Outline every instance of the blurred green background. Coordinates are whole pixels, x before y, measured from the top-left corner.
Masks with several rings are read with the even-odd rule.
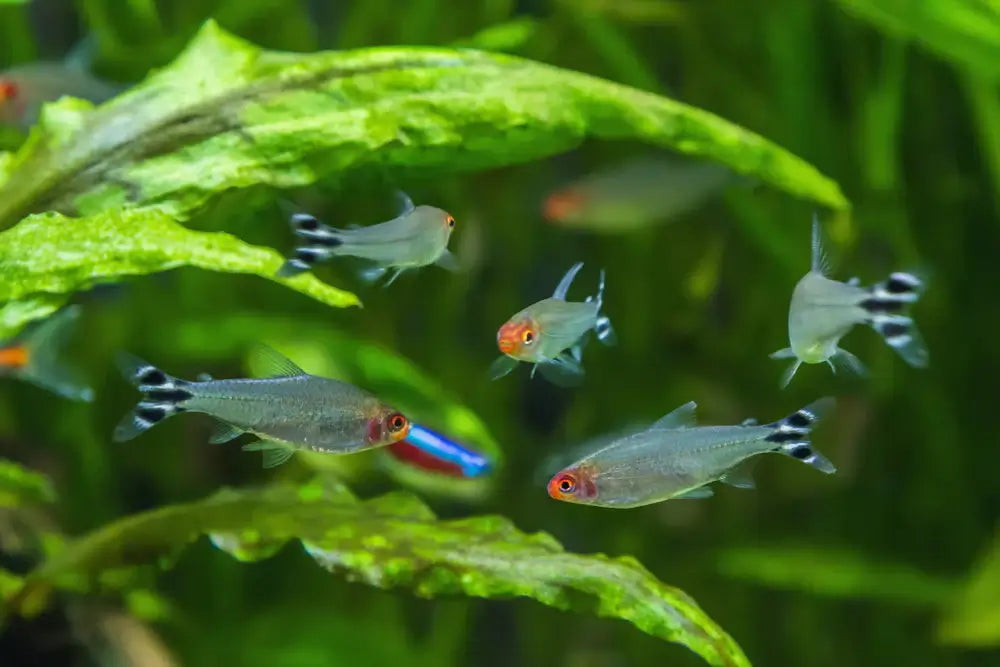
[[[365,309],[334,310],[260,279],[185,269],[93,291],[76,300],[87,307],[71,356],[93,380],[98,402],[79,406],[13,380],[0,385],[0,453],[51,475],[62,498],[51,519],[75,535],[131,512],[202,497],[216,489],[302,474],[303,462],[263,472],[257,456],[206,444],[209,421],[185,415],[128,444],[112,444],[108,435],[137,395],[113,370],[113,351],[126,348],[181,376],[243,376],[246,341],[259,338],[300,351],[307,370],[323,371],[324,350],[346,335],[376,343],[408,358],[482,418],[505,454],[496,482],[477,500],[442,493],[428,496],[440,516],[503,513],[525,531],[548,530],[571,551],[634,555],[661,580],[684,589],[739,643],[755,665],[1000,665],[1000,559],[989,555],[1000,515],[1000,435],[993,412],[1000,361],[996,343],[1000,205],[1000,6],[989,0],[956,2],[569,0],[372,0],[332,3],[285,0],[51,0],[0,5],[0,68],[37,59],[60,59],[85,37],[93,39],[95,73],[128,83],[171,61],[206,18],[267,48],[301,51],[395,44],[478,44],[648,89],[710,111],[772,139],[838,181],[855,209],[827,225],[836,278],[875,282],[892,270],[923,266],[931,275],[930,288],[914,312],[933,357],[926,372],[910,369],[869,329],[852,332],[843,344],[870,367],[869,380],[832,375],[824,366],[805,366],[786,392],[776,386],[783,366],[766,355],[787,344],[787,305],[793,285],[808,268],[810,205],[765,188],[737,187],[667,224],[621,235],[599,236],[548,226],[539,209],[547,193],[592,171],[650,150],[636,145],[594,142],[551,160],[445,180],[396,181],[387,173],[344,191],[233,191],[190,224],[284,250],[291,246],[283,207],[290,198],[331,223],[386,219],[393,213],[392,186],[451,212],[459,222],[451,245],[470,269],[458,276],[433,268],[406,275],[385,291],[364,286],[346,264],[325,265],[317,275],[361,295]],[[113,601],[76,600],[33,621],[14,621],[0,638],[0,664],[122,664],[105,646],[107,635],[129,636],[146,647],[149,665],[163,643],[178,665],[549,665],[575,667],[702,664],[697,656],[618,622],[559,612],[530,601],[422,600],[348,583],[318,568],[296,547],[260,564],[240,565],[202,540],[157,581],[165,612],[153,635],[113,612]],[[826,393],[840,397],[838,410],[815,438],[840,471],[830,478],[775,456],[757,466],[758,491],[719,488],[714,499],[614,512],[548,500],[539,466],[572,442],[662,415],[687,400],[698,401],[703,424],[775,419]],[[526,369],[492,384],[486,377],[499,324],[521,307],[548,294],[569,264],[585,261],[576,290],[589,294],[602,266],[609,276],[606,308],[620,334],[618,348],[587,348],[588,380],[574,391],[527,379]],[[395,486],[394,479],[373,469],[352,484],[363,498]],[[982,594],[957,598],[971,576]],[[117,621],[104,635],[93,627]]]

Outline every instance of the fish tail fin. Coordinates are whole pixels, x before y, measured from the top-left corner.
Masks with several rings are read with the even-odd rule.
[[[312,215],[299,213],[291,215],[289,223],[293,231],[301,240],[294,253],[279,269],[276,275],[280,277],[291,277],[310,270],[318,263],[327,260],[336,254],[336,248],[343,244],[342,232],[322,223]]]
[[[121,352],[117,355],[117,364],[124,377],[139,389],[143,396],[134,409],[124,416],[114,431],[113,439],[118,442],[130,440],[164,419],[184,410],[183,402],[193,397],[189,389],[191,383],[173,377],[145,361],[127,353]]]
[[[20,377],[69,399],[89,402],[93,400],[93,391],[81,378],[79,372],[62,354],[66,341],[81,313],[81,307],[73,305],[65,308],[28,330],[18,344],[23,348],[25,359],[24,366],[17,372]]]
[[[812,219],[811,254],[811,271],[825,275],[829,274],[829,260],[824,248],[821,228],[818,216],[815,212]]]
[[[833,399],[827,397],[816,401],[777,422],[770,424],[774,431],[764,439],[774,445],[773,451],[785,454],[797,459],[827,474],[836,472],[835,466],[822,454],[813,447],[810,438],[811,432],[817,421],[830,411],[834,403]]]
[[[596,303],[598,314],[593,329],[599,342],[605,345],[611,346],[617,344],[617,335],[611,323],[610,319],[603,311],[603,300],[605,288],[605,271],[601,269],[597,293],[591,297],[587,297],[586,301]]]
[[[883,337],[888,345],[898,352],[905,361],[912,366],[920,368],[927,366],[929,356],[925,345],[911,318],[906,313],[908,306],[918,300],[924,288],[924,281],[913,272],[894,272],[888,279],[869,288],[867,295],[860,304],[867,314],[867,323]]]

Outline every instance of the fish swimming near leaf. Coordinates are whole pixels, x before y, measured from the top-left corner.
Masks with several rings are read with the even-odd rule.
[[[548,195],[542,206],[543,217],[550,223],[564,227],[603,233],[620,233],[645,228],[668,221],[699,207],[736,180],[734,173],[718,163],[688,159],[660,157],[641,157],[597,171]]]
[[[276,275],[288,277],[310,270],[318,263],[337,257],[350,256],[373,262],[374,266],[363,275],[374,282],[390,271],[391,275],[384,284],[388,286],[404,271],[434,264],[450,270],[458,270],[457,260],[447,248],[456,221],[447,211],[431,206],[415,206],[405,194],[399,193],[402,205],[400,214],[391,220],[366,227],[340,229],[328,226],[309,214],[296,214],[291,216],[290,223],[294,232],[302,241],[295,251],[294,257],[287,260]]]
[[[823,398],[774,423],[760,425],[749,419],[737,426],[696,426],[696,403],[689,402],[672,411],[648,428],[615,438],[555,474],[547,484],[549,497],[562,501],[612,508],[633,508],[675,498],[705,498],[714,495],[708,484],[717,481],[743,488],[753,488],[754,484],[749,469],[750,459],[764,453],[786,454],[829,475],[837,471],[832,463],[812,446],[810,436],[813,425],[832,407],[833,399]]]
[[[582,261],[571,267],[561,280],[551,297],[537,302],[518,312],[498,329],[497,344],[503,355],[493,362],[490,373],[493,380],[509,374],[521,361],[534,364],[531,373],[532,378],[536,370],[553,383],[562,386],[577,386],[583,379],[582,350],[587,336],[593,331],[599,341],[606,345],[613,345],[616,341],[616,335],[609,318],[602,312],[606,275],[601,271],[597,293],[582,302],[567,301],[566,297],[569,287],[582,266]]]
[[[394,458],[419,468],[456,477],[469,478],[479,477],[488,474],[492,468],[489,460],[483,455],[432,430],[417,424],[412,424],[406,439],[391,444],[388,450]]]
[[[10,125],[26,131],[37,121],[42,105],[48,102],[53,102],[65,96],[88,100],[96,104],[106,101],[121,91],[122,87],[100,80],[83,69],[61,62],[36,62],[13,67],[0,73],[0,124]]]
[[[893,272],[886,281],[867,287],[861,286],[857,278],[842,283],[828,278],[829,268],[823,249],[819,222],[814,216],[812,230],[812,254],[810,271],[796,285],[790,303],[788,325],[790,346],[769,355],[774,359],[795,359],[782,376],[781,387],[787,386],[802,364],[827,363],[835,373],[838,365],[855,374],[865,374],[865,367],[854,355],[838,346],[840,341],[856,324],[869,324],[910,366],[922,368],[928,365],[928,351],[911,317],[906,313],[907,308],[918,300],[924,288],[923,282],[917,275],[907,272]]]
[[[82,309],[78,306],[68,306],[35,325],[30,325],[26,331],[9,342],[0,346],[0,376],[13,377],[29,382],[69,399],[88,402],[93,400],[93,391],[80,377],[71,360],[63,354],[63,348],[75,324],[79,319]]]
[[[113,435],[116,441],[130,440],[163,420],[180,412],[201,412],[215,417],[221,423],[209,441],[215,443],[227,442],[247,432],[262,439],[243,446],[244,451],[263,451],[264,468],[281,465],[298,449],[335,454],[345,454],[387,445],[405,439],[411,426],[405,416],[366,391],[344,382],[308,374],[290,360],[269,348],[261,347],[255,351],[271,372],[272,377],[260,378],[181,380],[134,356],[122,353],[119,358],[120,371],[143,393],[142,401],[119,423]]]

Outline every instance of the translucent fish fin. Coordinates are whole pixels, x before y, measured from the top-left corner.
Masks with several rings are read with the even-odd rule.
[[[752,474],[755,459],[747,459],[728,470],[725,474],[720,477],[720,481],[731,486],[739,488],[750,489],[755,488],[755,484]]]
[[[125,378],[139,389],[144,395],[133,410],[128,413],[117,425],[113,434],[114,441],[119,442],[130,440],[161,421],[184,410],[182,403],[193,396],[187,389],[189,383],[169,375],[163,371],[135,356],[120,351],[116,356],[116,363]]]
[[[774,430],[764,439],[773,445],[773,451],[785,454],[797,459],[827,474],[836,472],[835,466],[824,456],[812,447],[810,437],[812,429],[821,418],[832,409],[834,402],[832,398],[823,398],[770,425]]]
[[[410,214],[415,210],[415,206],[410,197],[402,190],[397,190],[395,193],[398,209],[397,216],[404,216]]]
[[[813,216],[812,227],[811,258],[811,270],[826,276],[830,270],[828,258],[824,250],[823,245],[821,228],[818,216],[815,212]]]
[[[272,441],[264,440],[248,443],[242,447],[242,451],[261,451],[263,455],[263,468],[274,468],[286,462],[294,454],[294,448],[289,445]]]
[[[214,380],[213,376],[207,373],[204,372],[197,374],[196,379],[200,382],[208,382]]]
[[[800,360],[796,360],[785,370],[780,379],[780,387],[783,388],[787,387],[799,368],[802,362]]]
[[[69,306],[30,328],[19,340],[18,344],[24,348],[26,356],[26,364],[16,373],[19,377],[68,399],[88,402],[93,400],[93,391],[80,376],[79,370],[71,364],[71,360],[62,355],[63,349],[75,323],[82,312],[80,306]]]
[[[435,262],[436,265],[449,271],[457,272],[461,269],[460,264],[455,254],[450,251],[445,249]]]
[[[849,278],[846,282],[847,285],[853,287],[857,287],[861,285],[861,281],[859,277],[856,276]]]
[[[392,274],[388,279],[381,287],[385,288],[392,284],[406,269],[400,268],[395,268]]]
[[[702,486],[673,497],[675,499],[703,499],[711,497],[714,495],[714,491],[709,486]]]
[[[359,273],[360,278],[366,283],[373,284],[377,282],[386,274],[388,270],[386,267],[378,266],[373,266],[362,269]]]
[[[759,424],[758,420],[754,418],[747,418],[739,424],[746,427],[755,426]]]
[[[567,354],[562,354],[555,358],[536,364],[536,367],[544,378],[557,386],[566,387],[573,387],[578,386],[582,383],[584,376],[584,369],[580,363]]]
[[[228,423],[219,421],[215,426],[208,439],[209,444],[220,444],[228,442],[242,435],[246,431]]]
[[[680,429],[692,427],[696,425],[696,413],[697,405],[695,401],[690,401],[675,409],[654,423],[650,428],[658,430]]]
[[[835,371],[838,368],[842,369],[848,373],[861,377],[867,377],[867,371],[863,363],[853,354],[841,348],[837,348],[835,354],[829,359]]]
[[[772,353],[769,356],[769,358],[774,359],[789,359],[796,358],[796,355],[790,347],[787,347]]]
[[[925,343],[910,317],[899,315],[886,315],[873,318],[871,325],[884,339],[887,344],[891,347],[910,365],[917,368],[925,368],[929,362],[929,355]]]
[[[257,343],[250,352],[253,359],[262,369],[263,377],[293,377],[307,375],[305,371],[288,358],[273,348],[263,343]]]
[[[520,362],[517,360],[502,354],[490,365],[489,373],[491,380],[496,380],[508,374],[516,368]]]
[[[572,266],[563,277],[553,293],[553,298],[564,300],[569,288],[583,264],[582,262],[578,262]]]
[[[598,341],[607,346],[613,346],[617,344],[618,340],[616,332],[611,323],[610,319],[605,315],[600,315],[597,319],[594,326],[594,331]]]

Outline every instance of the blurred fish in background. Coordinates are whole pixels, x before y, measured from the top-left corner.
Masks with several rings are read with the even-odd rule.
[[[62,355],[63,348],[74,325],[81,313],[80,306],[70,306],[58,312],[0,347],[0,375],[18,378],[37,385],[69,399],[88,402],[93,400],[93,391],[78,375],[70,360]]]

